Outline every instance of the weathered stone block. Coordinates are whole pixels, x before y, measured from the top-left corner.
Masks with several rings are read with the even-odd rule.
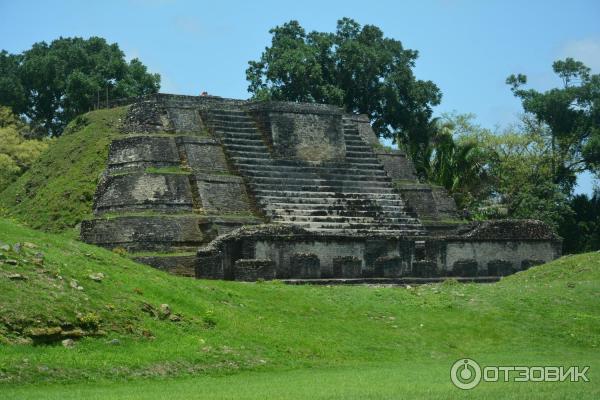
[[[246,212],[250,210],[248,199],[242,179],[236,176],[200,174],[195,174],[199,195],[204,209],[210,212],[228,214],[226,213]]]
[[[223,150],[218,142],[211,138],[195,137],[187,137],[176,137],[177,144],[184,149],[189,167],[196,172],[207,172],[211,170],[220,171],[224,172],[228,170],[226,159]]]
[[[417,261],[413,262],[412,267],[413,275],[416,277],[422,277],[424,278],[435,277],[439,275],[436,262],[431,261],[422,260],[424,261]]]
[[[328,161],[341,161],[345,159],[345,145],[342,124],[342,111],[339,107],[319,104],[296,104],[280,102],[270,102],[266,103],[258,103],[250,107],[251,111],[261,120],[261,125],[268,130],[276,156],[286,158],[317,162]]]
[[[290,268],[291,278],[315,279],[321,277],[321,269],[319,257],[313,253],[295,253],[290,256]]]
[[[180,162],[179,154],[174,139],[169,137],[134,136],[121,139],[113,140],[110,146],[108,163],[110,170],[116,170],[132,168],[144,168],[148,166],[162,167],[175,166],[179,166]]]
[[[176,132],[199,132],[203,130],[203,124],[197,107],[191,106],[184,106],[174,107],[172,106],[167,108],[168,115]]]
[[[453,197],[449,195],[445,188],[438,186],[432,186],[432,194],[436,205],[437,211],[439,216],[443,218],[458,218],[458,213],[456,203]]]
[[[425,184],[413,183],[401,183],[397,182],[397,187],[408,207],[410,209],[417,214],[419,218],[427,220],[439,219],[439,215],[437,209],[435,200],[433,196],[431,186]]]
[[[95,211],[99,213],[117,210],[121,211],[150,209],[170,212],[191,211],[193,206],[191,186],[187,175],[173,174],[153,174],[140,173],[124,175],[107,176],[104,181],[97,189]]]
[[[408,180],[417,182],[416,171],[411,161],[405,156],[407,155],[399,151],[393,152],[376,151],[376,156],[383,166],[387,174],[394,180]]]
[[[545,263],[545,261],[540,259],[526,259],[521,262],[521,270],[526,270],[534,266],[540,265]]]
[[[357,278],[361,277],[362,273],[362,261],[358,257],[352,256],[344,256],[342,257],[337,257],[333,258],[333,270],[334,278]]]
[[[399,277],[406,275],[406,269],[403,263],[403,259],[399,256],[381,256],[376,259],[375,264],[375,277],[384,277],[388,278]]]
[[[202,254],[199,252],[196,259],[195,274],[196,279],[224,279],[225,276],[223,262],[223,258],[222,254],[213,254],[215,253]]]
[[[240,259],[235,262],[234,269],[234,279],[238,281],[256,281],[260,279],[271,280],[275,278],[275,265],[273,261],[269,259]]]
[[[487,274],[490,276],[504,276],[509,275],[515,272],[514,268],[511,262],[504,260],[499,259],[488,262],[487,267]]]
[[[459,260],[453,263],[452,274],[454,276],[469,277],[478,276],[478,264],[476,260],[470,259],[463,260]]]
[[[86,242],[109,248],[122,247],[131,251],[143,250],[166,251],[177,249],[193,250],[201,245],[204,237],[200,227],[202,221],[196,216],[173,216],[135,216],[119,217],[108,219],[98,219],[83,221],[81,227],[81,237]]]

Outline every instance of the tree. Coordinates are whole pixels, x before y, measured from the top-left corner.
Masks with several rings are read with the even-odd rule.
[[[441,118],[435,120],[435,132],[432,136],[429,151],[423,152],[428,156],[426,172],[428,181],[446,188],[455,199],[459,208],[464,209],[475,209],[481,200],[487,198],[490,194],[490,177],[487,168],[489,160],[495,154],[479,144],[477,137],[468,136],[480,128],[470,122],[474,116],[470,114],[459,115],[453,114],[443,114]]]
[[[268,31],[272,34],[271,46],[266,48],[258,61],[250,61],[246,72],[249,83],[248,91],[258,100],[266,99],[334,104],[343,107],[347,112],[368,114],[375,131],[380,137],[392,138],[408,151],[413,158],[418,158],[426,148],[429,140],[432,107],[441,102],[441,92],[433,82],[416,79],[412,71],[419,52],[403,48],[400,41],[384,37],[381,29],[372,25],[362,26],[352,19],[345,18],[338,21],[336,33],[314,32],[307,33],[297,21],[291,21]]]
[[[9,108],[0,106],[0,192],[5,188],[19,176],[27,170],[32,164],[49,145],[48,140],[25,139],[28,128],[25,124],[16,117]]]
[[[560,185],[565,194],[570,194],[576,181],[576,174],[586,170],[600,174],[600,75],[590,75],[590,69],[582,63],[571,58],[553,63],[553,70],[562,80],[563,84],[562,88],[556,88],[543,92],[523,88],[527,81],[527,77],[521,74],[508,76],[506,83],[510,85],[514,95],[520,98],[525,111],[535,116],[538,121],[548,126],[550,138],[551,168],[552,183]]]
[[[462,125],[459,141],[473,144],[484,164],[482,168],[486,178],[478,192],[475,192],[471,210],[474,214],[484,218],[529,218],[544,221],[556,230],[572,213],[569,203],[569,198],[561,186],[553,181],[551,143],[548,127],[526,113],[518,125],[511,126],[501,132],[493,132],[472,124],[467,120]]]
[[[160,75],[148,73],[146,67],[136,58],[127,63],[122,52],[117,44],[108,44],[105,39],[97,37],[86,39],[76,38],[60,38],[48,44],[44,42],[35,43],[32,48],[18,55],[11,55],[4,51],[0,55],[0,104],[12,107],[15,112],[27,118],[33,126],[40,126],[48,135],[59,136],[69,121],[79,114],[89,111],[108,98],[112,99],[137,96],[157,92],[160,87]]]
[[[563,252],[568,253],[577,253],[589,251],[600,250],[600,190],[596,190],[591,197],[583,194],[573,196],[570,203],[573,212],[559,228],[559,234],[564,238],[563,247]]]

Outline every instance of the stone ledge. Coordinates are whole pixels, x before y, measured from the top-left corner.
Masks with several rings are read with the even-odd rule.
[[[287,113],[329,115],[344,115],[343,111],[340,107],[332,105],[312,103],[300,103],[273,101],[267,101],[263,102],[248,102],[245,108],[251,112],[272,112]]]
[[[195,172],[194,175],[198,181],[220,183],[232,183],[243,184],[243,178],[239,176],[235,175],[223,174],[215,174]]]

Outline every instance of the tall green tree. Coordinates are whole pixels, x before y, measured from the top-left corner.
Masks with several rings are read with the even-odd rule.
[[[495,153],[491,150],[479,144],[477,137],[472,137],[468,135],[480,128],[470,122],[474,115],[469,114],[461,115],[451,114],[443,114],[441,118],[435,119],[436,127],[430,145],[430,150],[424,153],[428,155],[428,165],[426,169],[427,181],[445,187],[455,199],[459,208],[464,209],[473,209],[478,205],[481,199],[487,198],[490,194],[490,177],[487,169],[490,160]]]
[[[60,135],[67,123],[76,116],[93,108],[108,98],[113,99],[156,93],[160,87],[160,75],[148,73],[146,67],[137,59],[126,62],[124,54],[116,43],[108,44],[105,39],[97,37],[86,39],[76,37],[56,39],[49,44],[45,42],[35,43],[32,48],[18,55],[9,54],[3,50],[0,54],[0,104],[11,107],[14,111],[26,117],[33,126],[40,126],[48,135],[55,136]]]
[[[509,127],[501,132],[494,132],[468,123],[463,125],[460,141],[473,144],[484,162],[483,169],[487,178],[482,183],[483,187],[475,194],[471,209],[475,214],[485,218],[528,218],[542,220],[557,230],[572,213],[569,203],[569,197],[560,185],[553,181],[551,142],[548,126],[526,113],[520,123]]]
[[[532,89],[525,89],[524,86],[527,82],[527,77],[521,74],[509,76],[506,81],[515,95],[521,99],[524,110],[533,115],[541,122],[548,126],[550,137],[551,171],[553,183],[560,185],[566,194],[570,194],[576,181],[576,174],[587,170],[600,174],[600,74],[592,75],[589,68],[582,63],[571,58],[553,62],[553,70],[562,81],[562,87],[542,92]]]
[[[600,250],[600,190],[597,189],[591,197],[584,194],[575,195],[569,202],[573,212],[559,227],[559,233],[563,238],[563,251],[566,253],[577,253],[589,251]]]
[[[380,29],[373,25],[362,26],[352,19],[344,18],[338,21],[335,33],[319,32],[306,32],[297,21],[291,21],[268,31],[272,34],[271,46],[266,48],[258,61],[250,61],[246,72],[249,83],[248,89],[255,99],[267,99],[335,104],[345,108],[349,112],[360,113],[368,115],[377,134],[381,137],[394,139],[415,158],[422,157],[422,152],[426,150],[431,130],[432,107],[440,103],[442,94],[434,82],[415,79],[412,69],[418,56],[417,51],[404,48],[400,41],[385,37]]]

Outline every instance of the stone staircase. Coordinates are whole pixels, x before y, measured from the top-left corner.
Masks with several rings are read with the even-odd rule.
[[[424,234],[424,229],[419,220],[408,214],[401,198],[393,189],[389,178],[368,144],[364,142],[359,134],[356,124],[349,120],[342,120],[347,153],[345,162],[314,164],[299,160],[275,158],[252,117],[241,108],[231,108],[208,109],[202,114],[206,124],[221,142],[230,161],[243,177],[257,204],[266,217],[276,223],[296,225],[312,231],[336,233],[380,233],[409,236]]]

